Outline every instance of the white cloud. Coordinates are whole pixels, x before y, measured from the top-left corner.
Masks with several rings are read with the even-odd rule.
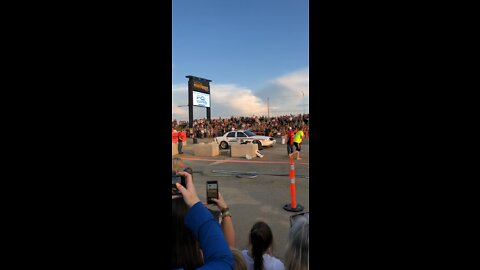
[[[231,84],[218,84],[211,83],[211,116],[212,118],[236,116],[267,115],[267,107],[260,98],[256,97],[251,89]],[[183,120],[188,120],[188,91],[188,87],[186,83],[184,84],[176,84],[172,85],[172,119]],[[206,117],[206,108],[194,107],[194,118],[202,118]],[[179,106],[186,106],[184,107],[177,107]]]
[[[291,73],[288,74],[271,81],[272,84],[276,84],[282,86],[283,86],[287,89],[288,89],[291,94],[299,94],[297,93],[303,91],[304,95],[308,97],[309,91],[309,68]]]
[[[188,86],[185,82],[184,84],[176,84],[172,85],[172,119],[183,120],[188,120],[188,107],[177,107],[179,106],[188,105]]]
[[[308,68],[301,70],[292,72],[271,80],[263,87],[255,93],[265,101],[269,98],[270,108],[271,115],[275,115],[296,114],[303,113],[305,103],[305,112],[308,113],[309,85],[309,69]]]
[[[263,103],[261,99],[256,96],[251,89],[246,88],[230,84],[216,85],[212,84],[212,98],[211,97],[212,107],[216,106],[218,113],[216,114],[212,111],[212,116],[217,115],[223,117],[228,117],[233,115],[240,116],[262,115],[267,113],[267,109],[266,104]]]
[[[270,116],[290,114],[298,114],[303,112],[303,103],[308,104],[309,90],[309,73],[308,68],[302,70],[293,72],[279,77],[269,81],[264,88],[256,90],[251,89],[234,84],[217,84],[211,83],[211,114],[212,118],[238,116],[267,115],[268,112],[267,97],[269,98]],[[188,120],[188,87],[186,83],[172,85],[172,119],[183,120]],[[194,107],[194,119],[206,117],[206,108]],[[305,96],[305,100],[303,100],[301,90]],[[308,112],[308,105],[306,105],[306,112]]]

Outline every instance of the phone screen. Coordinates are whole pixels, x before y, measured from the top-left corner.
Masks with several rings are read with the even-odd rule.
[[[211,199],[213,198],[218,199],[218,182],[216,181],[207,181],[207,202],[210,203],[214,203]]]

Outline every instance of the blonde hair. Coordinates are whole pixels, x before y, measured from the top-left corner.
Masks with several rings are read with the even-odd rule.
[[[309,270],[309,219],[303,216],[297,219],[293,225],[289,232],[285,255],[285,270]]]
[[[234,261],[234,270],[247,270],[247,265],[244,257],[241,251],[237,249],[233,248],[232,247],[231,251],[233,255]]]

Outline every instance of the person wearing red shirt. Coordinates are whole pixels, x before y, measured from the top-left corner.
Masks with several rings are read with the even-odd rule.
[[[172,143],[178,142],[178,134],[177,129],[176,131],[173,127],[172,130]]]
[[[289,156],[292,152],[293,154],[293,149],[294,141],[293,143],[294,136],[294,132],[291,127],[288,128],[287,139],[287,150],[288,154],[286,155]]]
[[[182,149],[183,145],[183,141],[187,140],[186,139],[186,133],[185,131],[181,129],[178,133],[178,152],[179,154],[183,154]]]

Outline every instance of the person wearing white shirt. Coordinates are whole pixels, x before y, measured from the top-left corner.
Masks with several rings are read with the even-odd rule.
[[[259,221],[254,224],[251,229],[249,238],[250,250],[242,250],[247,266],[247,270],[285,270],[284,264],[277,258],[272,255],[273,237],[272,231],[268,225],[264,221]]]

